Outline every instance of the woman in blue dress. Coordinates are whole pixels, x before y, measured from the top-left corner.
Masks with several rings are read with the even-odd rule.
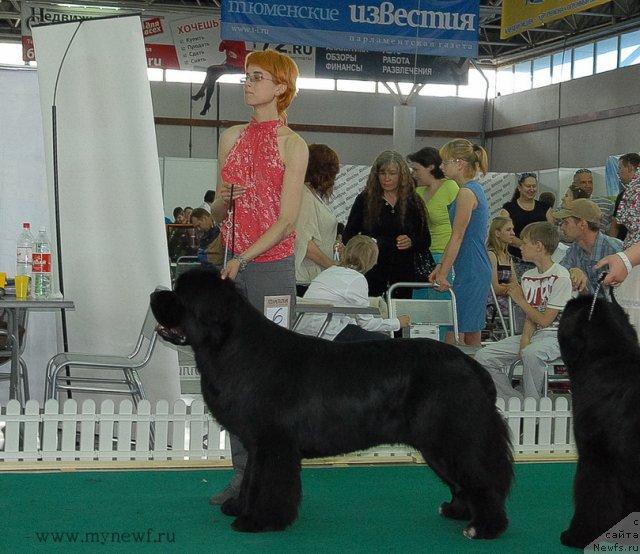
[[[449,212],[452,223],[452,234],[440,261],[428,279],[437,285],[435,290],[442,291],[452,289],[456,297],[458,325],[461,342],[468,345],[480,345],[481,331],[485,327],[486,311],[486,300],[490,289],[492,270],[485,243],[489,220],[489,206],[481,185],[476,177],[478,173],[486,174],[488,169],[488,159],[486,151],[480,146],[463,139],[457,139],[444,145],[440,150],[442,161],[441,168],[446,178],[455,180],[460,188],[457,198],[450,206]],[[447,275],[453,266],[454,274],[453,286],[447,279]],[[454,342],[453,333],[448,333],[447,342]]]

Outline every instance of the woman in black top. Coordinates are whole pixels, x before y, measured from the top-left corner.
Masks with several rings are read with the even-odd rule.
[[[518,180],[518,184],[511,201],[504,204],[500,215],[504,217],[510,217],[514,225],[515,236],[509,249],[510,254],[515,257],[517,261],[521,261],[521,254],[519,246],[523,243],[519,238],[522,230],[530,223],[541,221],[546,221],[546,216],[548,209],[546,205],[535,199],[538,187],[537,175],[533,173],[522,173]]]
[[[366,275],[371,296],[383,295],[392,284],[403,281],[416,281],[416,276],[414,259],[416,252],[428,253],[431,240],[426,220],[426,209],[422,200],[415,191],[415,185],[404,157],[393,151],[383,151],[374,161],[365,188],[356,198],[349,215],[343,235],[344,244],[356,234],[365,234],[376,239],[379,250],[378,262]],[[411,298],[411,289],[398,291],[398,296]]]

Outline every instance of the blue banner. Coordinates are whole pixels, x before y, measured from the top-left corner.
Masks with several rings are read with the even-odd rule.
[[[421,54],[425,55],[476,58],[478,53],[479,15],[479,0],[409,0],[381,1],[361,0],[359,5],[356,0],[303,0],[222,0],[221,35],[223,39],[306,45],[330,48]]]

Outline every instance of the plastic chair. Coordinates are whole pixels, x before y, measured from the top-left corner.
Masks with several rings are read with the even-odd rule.
[[[30,394],[28,372],[28,368],[22,356],[24,352],[26,343],[25,339],[26,335],[28,318],[28,310],[20,310],[19,326],[20,332],[20,343],[18,375],[18,395],[17,400],[21,402],[30,400]],[[7,329],[0,329],[0,339],[4,339],[0,345],[0,365],[10,365],[14,346],[16,342],[15,338]],[[11,378],[11,372],[0,372],[0,381],[9,381]]]
[[[146,397],[142,383],[139,378],[138,371],[148,363],[151,357],[158,338],[156,327],[157,323],[149,306],[143,325],[133,351],[128,356],[105,355],[81,353],[60,353],[51,358],[46,368],[45,389],[45,401],[50,398],[57,398],[61,391],[103,394],[126,395],[131,396],[135,405],[142,399]],[[122,377],[108,377],[100,375],[96,375],[96,371],[122,371]],[[169,290],[164,287],[157,287],[156,290]],[[70,369],[68,373],[64,369]]]

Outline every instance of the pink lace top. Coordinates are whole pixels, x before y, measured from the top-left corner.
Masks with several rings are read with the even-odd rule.
[[[243,131],[229,153],[221,172],[222,179],[226,182],[247,185],[247,190],[243,196],[235,200],[235,253],[241,253],[249,247],[275,223],[279,216],[281,195],[285,168],[278,149],[278,130],[284,123],[280,120],[258,122],[252,118],[249,124]],[[277,261],[294,254],[295,233],[291,233],[275,246],[253,260],[257,262]],[[233,230],[224,223],[222,227],[223,242],[231,248]]]

